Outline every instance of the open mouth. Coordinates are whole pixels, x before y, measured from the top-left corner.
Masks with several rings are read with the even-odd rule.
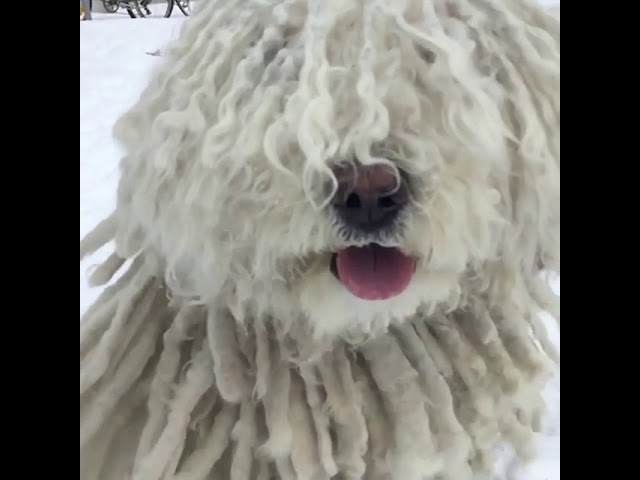
[[[363,300],[385,300],[397,296],[407,288],[413,277],[416,266],[416,260],[406,255],[396,248],[383,247],[377,244],[371,244],[361,247],[349,247],[339,251],[331,257],[330,270],[351,294]]]

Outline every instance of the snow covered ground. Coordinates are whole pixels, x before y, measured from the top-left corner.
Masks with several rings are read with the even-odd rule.
[[[80,234],[81,238],[114,209],[118,175],[118,163],[121,153],[111,136],[111,130],[116,119],[135,101],[147,82],[150,74],[160,58],[148,54],[161,48],[177,34],[185,18],[176,8],[171,18],[152,18],[132,20],[125,13],[109,14],[94,13],[92,22],[80,22]],[[557,375],[544,393],[549,409],[539,439],[539,458],[525,469],[511,463],[512,453],[506,450],[500,454],[500,463],[506,480],[558,480],[560,476],[560,379]],[[86,271],[90,266],[104,259],[108,253],[103,250],[80,264],[80,311],[81,315],[100,293],[100,289],[89,289],[86,284]],[[549,321],[552,339],[559,344],[559,329]],[[539,0],[545,4],[560,4],[555,0]],[[555,286],[559,291],[559,281]]]
[[[130,19],[126,13],[106,14],[94,13],[92,22],[80,22],[80,236],[82,237],[113,210],[115,200],[120,150],[112,138],[111,131],[116,119],[136,101],[159,57],[148,55],[162,47],[172,36],[177,34],[185,18],[176,10],[171,18]],[[85,262],[80,265],[80,310],[82,314],[100,292],[96,289],[88,289],[85,280],[86,268],[91,265]],[[93,264],[102,259],[100,253],[88,260]]]

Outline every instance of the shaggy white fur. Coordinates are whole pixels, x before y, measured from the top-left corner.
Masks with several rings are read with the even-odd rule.
[[[524,459],[532,457],[532,435],[542,410],[541,389],[557,357],[537,316],[544,310],[559,319],[559,303],[541,272],[559,272],[560,215],[559,198],[560,118],[559,17],[525,0],[210,0],[200,3],[137,104],[117,124],[115,133],[126,149],[116,211],[80,242],[81,259],[115,238],[116,252],[92,274],[91,283],[105,284],[126,265],[126,273],[103,294],[81,320],[80,335],[80,439],[82,480],[321,479],[463,480],[491,468],[490,450],[498,441],[509,440]],[[332,168],[356,160],[360,166],[383,163],[408,176],[412,185],[410,206],[402,212],[400,226],[376,240],[419,259],[413,279],[406,291],[389,300],[365,301],[350,294],[328,268],[335,251],[370,242],[343,229],[327,205],[338,188]]]

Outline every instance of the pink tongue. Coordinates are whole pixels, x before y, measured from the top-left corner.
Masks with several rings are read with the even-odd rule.
[[[415,261],[395,248],[387,248],[374,244],[363,247],[350,247],[337,253],[337,268],[339,277],[344,286],[355,296],[364,300],[382,300],[391,298],[403,292],[411,281],[414,271]]]

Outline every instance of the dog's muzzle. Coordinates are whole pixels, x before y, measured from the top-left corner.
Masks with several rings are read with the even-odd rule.
[[[398,177],[393,169],[385,164],[361,165],[335,168],[333,172],[338,182],[338,189],[331,203],[346,239],[360,239],[359,244],[348,246],[338,251],[332,256],[329,267],[333,274],[351,294],[363,300],[386,300],[400,294],[409,286],[416,268],[416,259],[395,247],[380,245],[378,241],[397,227],[399,214],[409,205],[409,190],[403,174]],[[363,245],[362,238],[371,240]]]

